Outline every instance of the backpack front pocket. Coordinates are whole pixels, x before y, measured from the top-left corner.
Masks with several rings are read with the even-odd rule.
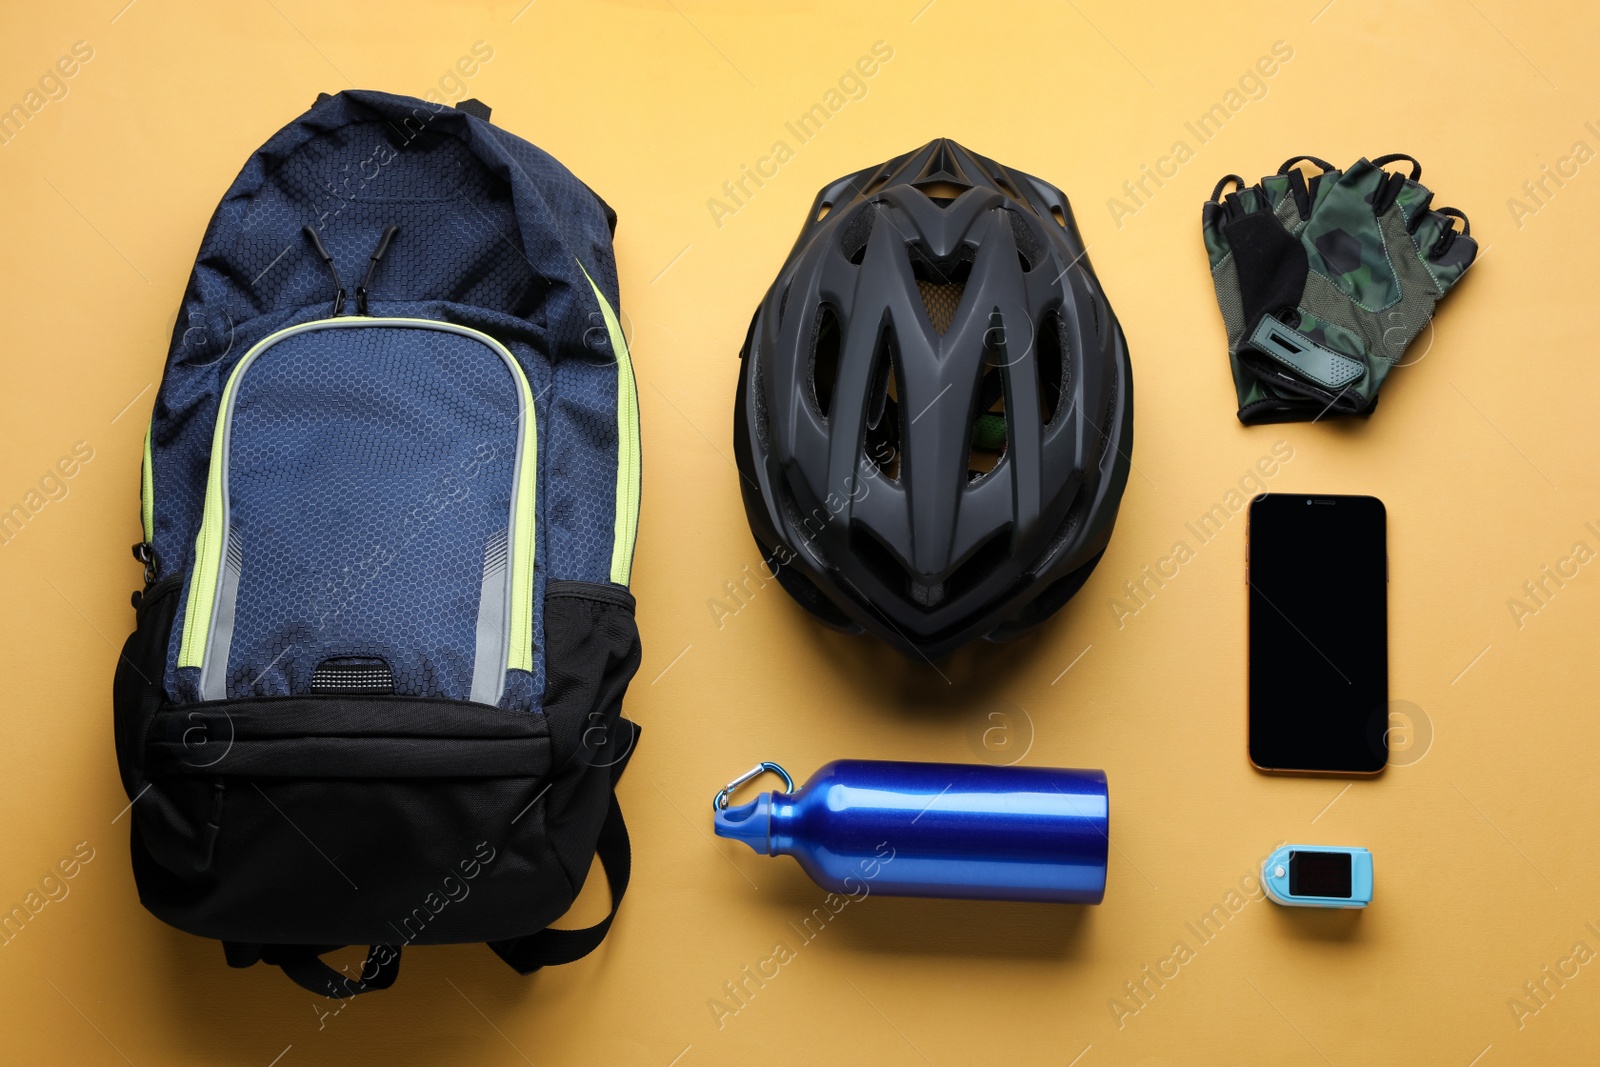
[[[436,320],[349,317],[307,322],[272,334],[247,352],[227,378],[214,433],[204,507],[177,650],[178,690],[188,701],[351,692],[499,703],[510,670],[532,671],[535,552],[536,423],[531,389],[521,366],[503,345],[479,331]]]
[[[310,696],[166,706],[148,722],[138,757],[148,783],[135,807],[133,858],[144,905],[166,922],[195,934],[236,942],[399,945],[484,941],[520,936],[541,928],[566,911],[581,884],[564,865],[548,827],[572,816],[566,806],[586,765],[552,766],[549,721],[539,715],[510,715],[473,703],[400,697]]]

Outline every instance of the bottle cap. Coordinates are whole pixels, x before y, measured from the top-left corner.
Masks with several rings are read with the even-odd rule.
[[[742,841],[759,854],[770,855],[771,793],[762,793],[752,802],[742,805],[716,809],[714,813],[714,830],[717,836]]]

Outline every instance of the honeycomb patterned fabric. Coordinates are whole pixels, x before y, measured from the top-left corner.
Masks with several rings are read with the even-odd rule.
[[[239,545],[240,570],[227,675],[227,697],[307,694],[318,665],[331,658],[377,659],[388,666],[398,694],[468,700],[473,675],[476,622],[488,556],[504,564],[518,446],[518,384],[493,350],[468,337],[426,329],[373,327],[300,333],[268,348],[247,367],[239,382],[228,434],[229,543]]]
[[[228,384],[245,355],[276,333],[335,315],[335,271],[346,294],[342,316],[357,312],[356,290],[387,227],[397,233],[367,283],[369,317],[435,320],[482,333],[509,352],[528,383],[537,431],[532,622],[516,636],[531,645],[531,656],[512,656],[498,688],[501,706],[539,711],[545,679],[541,598],[547,581],[626,584],[639,495],[635,394],[621,332],[609,328],[620,314],[611,234],[616,216],[592,190],[547,153],[485,120],[451,107],[378,92],[349,91],[325,97],[263,144],[240,171],[206,230],[179,314],[150,428],[150,541],[157,579],[184,575],[161,682],[174,704],[227,697],[303,694],[322,659],[384,660],[399,694],[464,698],[474,690],[475,628],[489,536],[507,536],[510,469],[497,471],[496,497],[474,485],[467,507],[407,520],[445,474],[491,435],[512,443],[514,426],[488,431],[518,400],[484,345],[441,333],[341,330],[336,343],[313,332],[273,344],[239,384],[231,508],[224,551],[215,601],[191,579],[201,559],[212,453]],[[233,625],[224,671],[216,680],[197,665],[194,641],[214,636],[202,618]],[[294,357],[320,345],[335,347],[318,360]]]

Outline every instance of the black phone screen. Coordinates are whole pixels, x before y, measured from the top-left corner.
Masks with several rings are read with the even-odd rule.
[[[1248,536],[1249,622],[1249,748],[1251,761],[1264,770],[1368,774],[1380,772],[1387,762],[1387,607],[1386,516],[1383,504],[1374,497],[1267,494],[1252,501]]]

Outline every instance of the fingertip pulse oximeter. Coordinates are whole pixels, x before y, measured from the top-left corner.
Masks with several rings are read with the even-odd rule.
[[[1262,883],[1268,897],[1280,905],[1302,907],[1339,908],[1362,908],[1371,903],[1373,887],[1373,866],[1371,853],[1367,848],[1352,847],[1288,845],[1273,852],[1263,864]]]

